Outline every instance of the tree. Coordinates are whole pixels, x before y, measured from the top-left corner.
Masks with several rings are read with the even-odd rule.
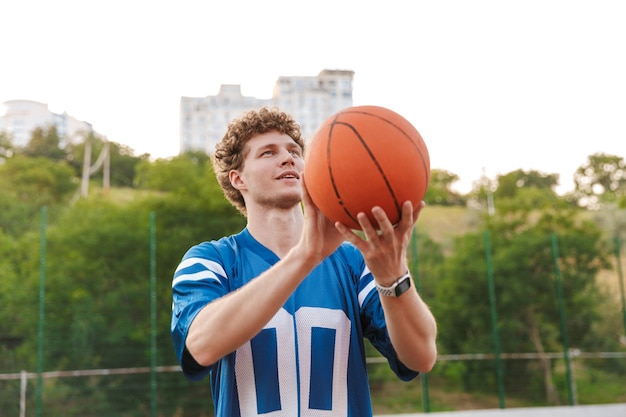
[[[16,317],[17,313],[21,310],[19,302],[16,303],[25,288],[18,288],[13,284],[17,275],[13,260],[15,255],[13,241],[13,239],[3,233],[0,227],[0,369],[11,369],[16,362],[15,351],[23,342],[24,337],[19,334],[20,324]]]
[[[126,187],[133,187],[134,185],[137,166],[142,161],[146,161],[150,158],[148,154],[143,154],[137,157],[134,153],[134,150],[127,146],[114,142],[110,142],[109,146],[110,158],[111,186]]]
[[[0,132],[0,165],[9,158],[13,156],[13,146],[12,141],[9,135],[5,132]]]
[[[601,153],[597,153],[589,156],[587,162],[578,168],[574,174],[575,192],[575,197],[579,205],[591,209],[598,209],[602,203],[618,202],[626,198],[626,162],[623,157]]]
[[[453,205],[461,205],[465,204],[465,199],[458,193],[451,189],[452,184],[453,184],[459,180],[458,175],[445,170],[436,169],[432,169],[430,173],[430,178],[427,191],[423,200],[428,204],[448,206]]]
[[[567,206],[566,200],[560,199],[556,193],[555,188],[558,183],[559,174],[546,174],[533,170],[528,171],[516,170],[497,177],[497,186],[493,194],[494,201],[493,203],[495,210],[510,215],[516,213],[526,216],[528,212],[553,206]]]
[[[10,192],[19,200],[35,206],[54,204],[62,201],[77,188],[73,171],[65,162],[57,161],[42,157],[26,157],[18,155],[0,165],[0,190],[5,190]]]
[[[144,193],[132,202],[116,202],[106,195],[95,194],[72,205],[56,216],[48,228],[47,251],[45,364],[47,369],[81,369],[147,366],[150,362],[149,267],[149,212],[156,213],[157,263],[157,364],[170,365],[176,361],[168,330],[171,317],[171,283],[173,272],[184,253],[191,245],[240,230],[246,221],[224,199],[211,170],[204,170],[204,176],[196,178],[198,189],[181,188],[175,192]],[[29,309],[25,314],[19,305],[37,305],[38,259],[36,235],[30,232],[24,236],[6,257],[18,266],[6,270],[10,277],[0,288],[11,296],[5,308],[0,308],[0,322],[17,324],[7,336],[23,342],[14,354],[0,348],[9,358],[18,357],[20,365],[31,369],[35,366],[32,352],[36,350],[36,336],[32,330],[37,327],[36,309]],[[149,402],[147,389],[139,396],[119,396],[119,389],[132,389],[146,376],[132,375],[113,378],[96,378],[86,386],[82,378],[61,379],[47,392],[51,399],[46,403],[49,409],[62,410],[68,396],[82,400],[72,402],[73,412],[64,411],[63,415],[89,415],[90,405],[100,398],[110,396],[99,411],[115,415],[122,408],[129,415],[142,414],[141,407]],[[163,400],[172,411],[195,393],[186,393],[179,398],[166,392]],[[177,380],[183,376],[177,374],[163,377]],[[0,232],[0,256],[3,241]],[[197,390],[205,390],[199,384]]]
[[[12,237],[18,237],[32,229],[39,224],[39,213],[42,206],[57,207],[67,202],[77,188],[77,183],[72,170],[64,161],[55,161],[41,157],[27,157],[17,154],[0,165],[0,230]]]
[[[508,216],[522,217],[520,221],[524,222],[528,212],[556,205],[562,207],[569,205],[568,201],[559,197],[556,193],[555,188],[558,183],[559,174],[546,174],[534,170],[526,171],[519,169],[502,175],[498,175],[495,179],[491,179],[484,175],[477,181],[473,182],[473,187],[468,196],[470,206],[476,209],[485,216],[494,214],[497,212],[504,213]]]
[[[109,150],[109,161],[110,183],[110,187],[134,187],[136,168],[138,164],[142,161],[148,162],[149,155],[145,154],[140,156],[135,156],[134,150],[127,146],[114,142],[108,142]],[[90,139],[92,146],[91,152],[92,158],[92,165],[99,154],[103,151],[105,143],[102,139],[90,134],[85,137],[85,141],[80,143],[72,146],[68,154],[68,158],[71,166],[75,169],[77,176],[82,176],[83,165],[85,152],[85,142]],[[102,175],[94,176],[93,181],[102,184]],[[100,172],[103,172],[101,167]]]
[[[197,193],[197,190],[201,188],[208,175],[214,179],[212,172],[208,172],[211,168],[209,158],[205,153],[199,152],[190,152],[168,159],[159,159],[154,162],[145,160],[137,166],[137,172],[135,184],[138,188],[162,191],[171,191],[177,193],[185,193],[191,196]]]
[[[167,242],[172,244],[171,253],[175,253],[179,260],[182,251],[187,250],[192,245],[204,240],[218,238],[239,231],[245,226],[245,219],[226,199],[215,177],[207,155],[203,153],[188,153],[169,159],[162,159],[154,162],[142,161],[137,168],[137,188],[159,191],[148,195],[143,203],[158,214],[160,227],[169,232],[171,238]]]
[[[58,134],[56,126],[51,126],[47,128],[38,127],[33,130],[31,138],[25,147],[21,151],[22,154],[30,157],[42,157],[57,161],[65,160],[66,154],[64,150],[60,147],[61,139]]]
[[[547,191],[550,195],[555,195],[555,188],[558,184],[559,178],[559,174],[545,174],[535,170],[526,171],[519,169],[497,177],[497,186],[495,193],[495,198],[514,198],[523,188],[534,188]]]
[[[554,261],[550,238],[556,233],[560,247],[559,265],[563,278],[570,339],[572,345],[583,349],[591,343],[590,331],[598,320],[599,299],[595,278],[599,271],[609,267],[608,258],[610,251],[604,244],[601,232],[595,224],[579,221],[576,210],[565,203],[529,210],[519,195],[510,201],[504,199],[493,216],[486,218],[486,230],[490,235],[492,263],[495,279],[500,338],[503,352],[545,352],[562,350],[554,276]],[[447,260],[433,308],[439,318],[439,327],[448,329],[440,335],[440,343],[448,352],[481,353],[493,351],[493,346],[488,295],[485,231],[464,235],[456,241],[454,254]],[[548,402],[557,403],[558,399],[552,377],[552,362],[540,361],[542,379],[529,361],[505,361],[505,379],[514,389],[532,384],[543,384]],[[496,380],[486,380],[478,378],[491,368],[492,364],[477,361],[467,363],[463,375],[463,381],[468,389],[494,389]]]
[[[34,202],[19,199],[16,191],[2,185],[0,187],[0,232],[4,232],[7,236],[18,237],[27,231],[32,229],[35,223],[36,216],[40,209],[40,205]],[[0,177],[2,174],[2,169],[0,169]]]

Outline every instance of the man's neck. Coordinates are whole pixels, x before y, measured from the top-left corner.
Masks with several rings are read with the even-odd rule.
[[[275,208],[270,210],[248,210],[247,227],[251,235],[258,241],[272,251],[281,258],[283,257],[296,245],[300,238],[303,225],[303,216],[301,208],[297,205],[291,209],[279,209]]]

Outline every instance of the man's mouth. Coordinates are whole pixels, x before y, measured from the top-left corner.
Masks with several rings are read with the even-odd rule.
[[[295,172],[287,172],[282,174],[277,178],[280,179],[298,179],[301,177]]]

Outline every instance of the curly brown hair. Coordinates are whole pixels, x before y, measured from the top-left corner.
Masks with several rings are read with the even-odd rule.
[[[245,217],[247,213],[244,199],[240,191],[233,187],[229,178],[229,171],[242,169],[249,149],[244,145],[254,136],[271,131],[275,131],[290,136],[304,151],[305,145],[300,126],[296,122],[292,116],[280,110],[276,107],[260,107],[262,108],[247,111],[242,117],[235,119],[229,123],[226,133],[217,145],[212,157],[212,165],[217,179],[226,197],[236,209],[237,208]]]

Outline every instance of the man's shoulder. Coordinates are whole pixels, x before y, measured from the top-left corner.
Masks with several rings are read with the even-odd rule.
[[[229,254],[235,254],[242,245],[245,245],[245,239],[243,242],[240,237],[241,233],[225,236],[215,240],[209,240],[196,244],[187,250],[183,258],[216,258],[229,257]]]
[[[212,248],[219,249],[226,247],[230,247],[245,246],[247,241],[249,240],[249,234],[246,229],[234,234],[228,235],[213,239],[208,240],[198,243],[190,248],[196,250],[208,250]]]

